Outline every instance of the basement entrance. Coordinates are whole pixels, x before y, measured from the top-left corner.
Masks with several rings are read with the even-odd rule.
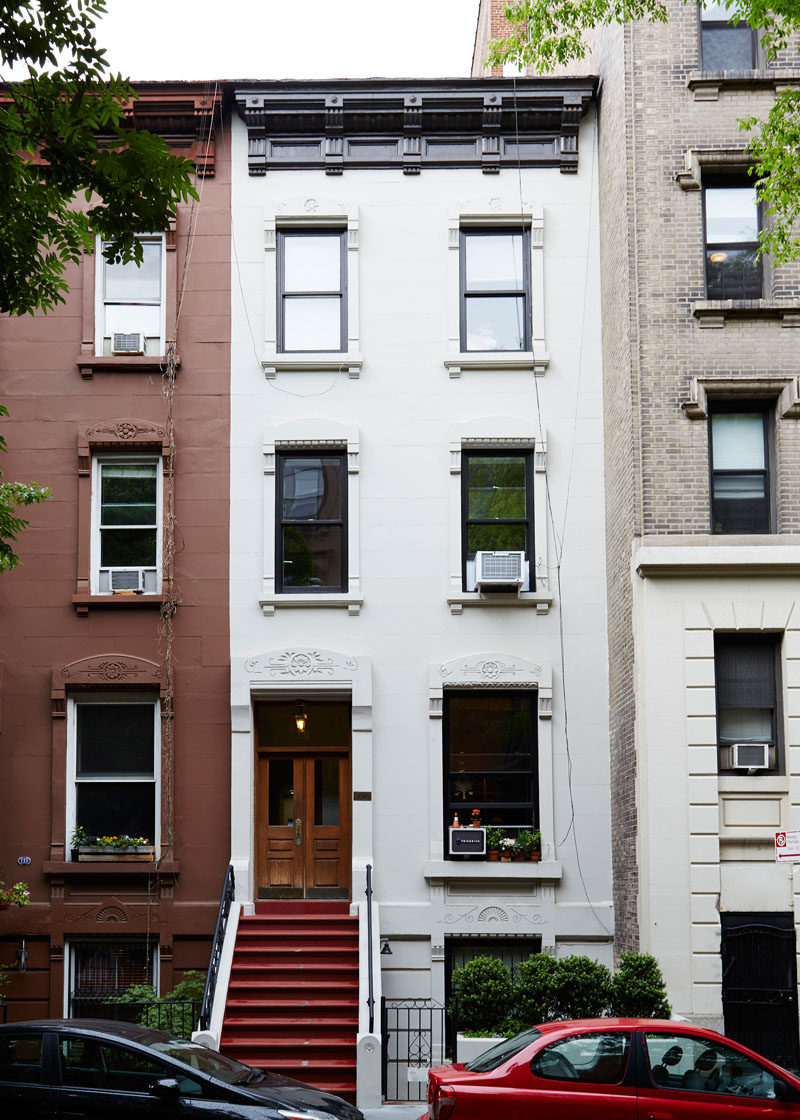
[[[350,704],[345,701],[298,701],[264,702],[256,707],[256,869],[258,898],[350,899],[351,839],[351,735]]]

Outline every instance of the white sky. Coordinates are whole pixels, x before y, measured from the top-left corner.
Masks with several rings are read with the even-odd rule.
[[[108,15],[98,24],[97,43],[106,49],[110,69],[135,80],[176,79],[244,79],[404,77],[464,77],[469,75],[479,0],[293,0],[139,0],[108,0]]]

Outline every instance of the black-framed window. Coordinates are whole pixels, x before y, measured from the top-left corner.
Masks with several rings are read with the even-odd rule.
[[[771,410],[766,406],[738,404],[715,407],[710,416],[711,511],[713,532],[721,534],[768,533],[772,530],[770,460],[770,430]]]
[[[756,188],[743,176],[731,178],[712,177],[704,186],[705,253],[706,257],[706,286],[708,299],[759,299],[763,293],[763,270],[758,254],[761,223],[761,209],[756,194]]]
[[[533,525],[533,473],[532,452],[516,452],[498,450],[466,453],[462,456],[462,568],[465,590],[474,589],[476,555],[477,551],[523,551],[530,562],[532,551]]]
[[[751,763],[755,773],[782,772],[780,681],[780,634],[716,633],[714,641],[716,706],[717,710],[717,736],[720,770],[746,770]],[[763,744],[767,745],[767,766],[765,771]]]
[[[342,352],[346,349],[347,321],[346,244],[344,230],[304,230],[300,231],[279,231],[277,239],[278,295],[278,327],[277,348],[279,352]]]
[[[523,228],[512,229],[462,229],[460,237],[461,351],[500,352],[528,351],[531,347],[530,308],[530,232]]]
[[[93,939],[71,941],[69,945],[69,991],[68,1012],[69,1018],[111,1018],[110,1009],[106,1005],[108,1001],[118,997],[134,985],[154,983],[157,939],[144,937],[134,937],[123,940]]]
[[[538,788],[538,750],[534,692],[493,690],[451,690],[444,693],[444,779],[443,834],[446,839],[456,813],[462,823],[469,821],[472,809],[480,809],[483,825],[503,827],[512,835],[522,829],[539,827]]]
[[[731,13],[722,4],[706,3],[700,12],[702,64],[704,70],[746,70],[754,68],[756,64],[756,36],[754,31],[744,20],[730,21]]]
[[[347,590],[347,473],[345,452],[288,452],[280,454],[277,461],[277,520],[276,590],[280,592],[314,593]]]

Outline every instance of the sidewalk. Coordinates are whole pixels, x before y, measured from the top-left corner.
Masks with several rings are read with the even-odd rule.
[[[417,1120],[421,1116],[427,1114],[427,1105],[424,1101],[399,1104],[384,1104],[379,1108],[363,1110],[365,1120]]]

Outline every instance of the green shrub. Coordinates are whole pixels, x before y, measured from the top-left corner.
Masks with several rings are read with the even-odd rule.
[[[626,952],[621,955],[616,973],[611,981],[611,1013],[618,1016],[652,1018],[670,1018],[671,1006],[667,998],[666,987],[658,962],[651,955]]]
[[[538,953],[521,963],[517,971],[514,989],[515,1015],[529,1027],[553,1018],[554,978],[560,964],[555,958],[545,953]]]
[[[170,994],[159,997],[152,986],[147,984],[133,985],[121,995],[108,1002],[116,1004],[140,1004],[147,1005],[140,1008],[137,1017],[138,1024],[169,1033],[177,1037],[188,1038],[197,1027],[197,1012],[189,1001],[201,1002],[204,992],[206,974],[198,969],[186,973],[183,980],[176,985]]]
[[[513,991],[509,970],[499,959],[491,957],[477,957],[460,968],[455,969],[452,976],[453,989],[455,994],[448,1010],[455,1017],[458,1029],[473,1030],[484,1030],[488,1033],[494,1033],[510,1015]]]
[[[575,955],[559,959],[553,976],[552,995],[552,1017],[556,1019],[574,1019],[599,1017],[607,1013],[610,1001],[611,987],[611,974],[606,966],[585,956]]]

